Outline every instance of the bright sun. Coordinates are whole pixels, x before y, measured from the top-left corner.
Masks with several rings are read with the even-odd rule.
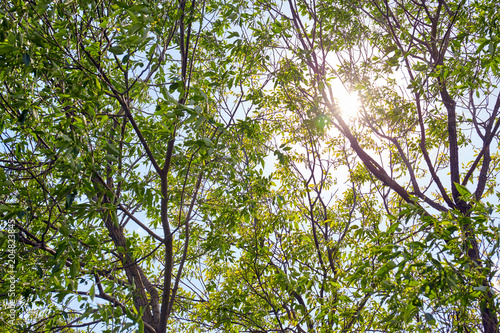
[[[342,114],[343,114],[349,117],[355,117],[357,114],[361,105],[360,106],[360,101],[357,93],[353,92],[349,93],[350,92],[345,91],[345,93],[336,98],[336,102],[337,102],[341,110]]]
[[[333,88],[336,103],[339,107],[342,114],[347,117],[351,118],[355,118],[361,106],[360,100],[357,92],[353,91],[354,92],[349,92],[339,81],[335,81],[332,85],[332,90]]]

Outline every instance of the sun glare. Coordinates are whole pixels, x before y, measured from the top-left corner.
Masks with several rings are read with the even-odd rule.
[[[337,80],[332,84],[336,105],[340,108],[340,112],[345,116],[351,118],[355,118],[361,106],[360,100],[357,92],[355,91],[350,92],[346,89],[342,83]]]
[[[345,93],[336,98],[337,105],[340,107],[342,114],[351,118],[356,116],[359,110],[360,106],[360,101],[358,96],[357,93],[353,92],[350,93],[346,91]]]

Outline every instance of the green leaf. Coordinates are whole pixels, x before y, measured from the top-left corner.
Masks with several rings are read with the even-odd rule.
[[[457,190],[462,197],[467,198],[471,196],[471,194],[468,189],[460,184],[456,183],[454,183],[455,186]]]
[[[431,325],[435,325],[436,323],[436,321],[432,314],[428,313],[425,313],[424,316],[425,316],[425,320]]]
[[[388,262],[387,265],[388,269],[391,270],[395,268],[396,266],[397,268],[397,264],[393,261],[392,260]]]
[[[125,51],[125,49],[123,47],[116,45],[111,47],[110,46],[109,51],[112,53],[116,55],[120,55],[124,53]]]
[[[44,274],[42,268],[38,265],[36,266],[37,270],[37,273],[39,278],[43,278]]]
[[[62,266],[61,267],[61,262],[57,262],[57,263],[53,265],[52,272],[53,275],[59,272]]]
[[[394,45],[391,45],[387,47],[384,50],[384,51],[387,55],[388,54],[397,50],[398,48],[398,47]]]
[[[19,116],[18,119],[19,124],[22,125],[24,124],[27,118],[28,112],[28,110],[23,110]]]
[[[114,145],[108,142],[106,142],[106,150],[111,154],[115,156],[119,156],[120,155],[120,151],[119,151],[118,147],[114,146]]]
[[[79,262],[77,258],[73,258],[72,265],[71,263],[70,270],[70,274],[73,279],[74,279],[77,277],[80,267],[80,266]]]
[[[202,140],[207,147],[212,147],[213,145],[212,141],[208,138],[203,138]]]
[[[66,209],[70,208],[73,203],[75,198],[77,194],[76,190],[74,190],[74,191],[66,195],[66,202],[65,207]]]
[[[385,280],[384,279],[381,283],[382,287],[388,289],[392,289],[393,287],[393,286],[389,281]]]
[[[68,244],[67,243],[63,243],[59,245],[55,254],[54,255],[54,259],[58,259],[64,251],[68,248]]]
[[[3,55],[11,53],[17,49],[16,47],[11,45],[7,43],[0,43],[0,55]]]
[[[23,61],[26,66],[29,66],[31,62],[31,59],[28,53],[23,53],[22,57]]]
[[[133,12],[137,12],[145,14],[151,14],[153,13],[151,9],[150,10],[147,6],[140,4],[139,5],[135,5],[129,8],[129,10]]]
[[[174,82],[169,86],[169,92],[172,93],[173,93],[178,90],[182,87],[182,82],[178,81]]]
[[[476,54],[478,54],[483,50],[485,46],[490,44],[490,40],[484,38],[480,38],[478,41],[480,44],[476,51]]]
[[[91,300],[94,300],[95,296],[95,286],[94,284],[90,287],[89,291],[89,295],[91,298]]]

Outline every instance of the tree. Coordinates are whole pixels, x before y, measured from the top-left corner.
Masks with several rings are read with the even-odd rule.
[[[497,278],[499,231],[494,223],[498,209],[496,186],[498,155],[495,145],[499,127],[497,3],[487,2],[291,1],[282,2],[196,1],[162,2],[15,2],[2,4],[0,53],[2,150],[2,246],[6,265],[1,267],[2,298],[16,301],[16,322],[2,322],[11,331],[186,331],[281,332],[420,331],[498,332],[498,301],[493,283]],[[361,109],[353,117],[340,110],[336,81],[360,95]]]
[[[498,332],[498,303],[493,284],[497,277],[498,230],[494,223],[497,204],[495,196],[498,156],[494,145],[500,124],[498,117],[500,102],[497,86],[498,74],[496,3],[439,2],[432,3],[374,1],[358,2],[330,2],[288,1],[281,3],[262,2],[261,10],[271,19],[254,33],[272,32],[274,57],[269,67],[276,88],[269,92],[273,119],[280,119],[278,132],[284,138],[276,146],[276,155],[285,166],[277,170],[279,188],[255,214],[256,235],[241,246],[242,260],[223,274],[223,281],[231,281],[219,289],[208,312],[218,311],[218,317],[208,319],[227,327],[243,327],[249,331],[344,331],[369,329],[383,331],[419,330]],[[361,95],[362,109],[353,122],[339,109],[331,82],[337,78]],[[328,203],[333,165],[347,165],[351,189],[337,199],[337,205]],[[270,226],[271,234],[263,233],[258,223]],[[270,201],[272,197],[285,198],[286,205]],[[292,228],[294,219],[299,219],[298,227]],[[293,149],[287,155],[283,148]],[[258,307],[263,312],[251,312]]]
[[[226,23],[220,16],[217,3],[178,1],[167,2],[33,1],[2,2],[1,15],[0,74],[3,82],[0,94],[2,137],[1,161],[2,199],[1,212],[6,228],[2,235],[4,259],[8,258],[9,228],[15,230],[12,270],[2,265],[2,298],[15,302],[16,320],[3,319],[2,325],[10,331],[34,332],[84,330],[165,332],[183,324],[177,321],[175,308],[184,309],[190,302],[190,278],[182,279],[186,267],[195,264],[198,256],[214,250],[201,244],[207,225],[197,216],[206,189],[216,189],[227,180],[227,175],[241,156],[237,148],[248,145],[251,138],[259,142],[259,133],[251,128],[253,120],[246,120],[249,111],[242,101],[249,86],[258,87],[247,68],[258,68],[258,63],[221,39]],[[228,96],[228,90],[237,86],[242,92]],[[229,98],[237,98],[241,103],[227,104]],[[1,310],[7,315],[10,309],[6,306]]]

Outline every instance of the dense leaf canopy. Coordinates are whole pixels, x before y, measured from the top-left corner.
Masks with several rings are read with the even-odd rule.
[[[500,5],[494,0],[455,1],[325,0],[253,1],[229,0],[38,0],[0,2],[0,257],[0,332],[474,332],[499,333],[499,211],[498,192],[500,107],[499,83]],[[358,98],[357,105],[344,105],[348,94]]]

